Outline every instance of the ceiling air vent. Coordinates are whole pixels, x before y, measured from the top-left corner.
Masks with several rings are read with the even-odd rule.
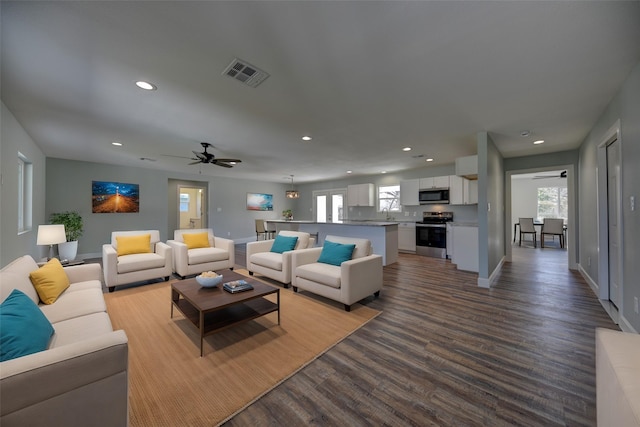
[[[269,74],[246,62],[235,58],[225,69],[222,74],[233,78],[251,87],[256,87],[266,79],[269,77]]]

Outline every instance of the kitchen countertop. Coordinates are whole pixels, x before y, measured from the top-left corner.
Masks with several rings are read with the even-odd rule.
[[[322,222],[303,220],[272,220],[268,219],[265,221],[273,223],[292,224],[321,224],[340,225],[363,226],[379,226],[383,227],[388,226],[398,225],[399,221],[389,221],[367,220],[348,220],[336,222]]]
[[[459,222],[453,221],[455,222],[450,222],[451,226],[458,226],[473,227],[477,227],[479,223],[475,222]]]

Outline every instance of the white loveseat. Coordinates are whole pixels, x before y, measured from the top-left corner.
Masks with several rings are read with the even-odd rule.
[[[162,278],[166,281],[170,278],[173,267],[173,259],[171,247],[160,241],[159,230],[141,230],[137,231],[114,231],[111,235],[111,243],[103,245],[103,266],[105,283],[111,293],[117,286],[147,280]],[[150,246],[147,253],[136,253],[119,256],[117,238],[142,236],[150,234]]]
[[[251,275],[257,273],[283,283],[284,287],[288,288],[291,281],[291,264],[292,254],[299,250],[313,247],[315,243],[315,239],[311,237],[309,233],[293,231],[281,230],[278,235],[288,237],[297,237],[296,245],[293,250],[281,253],[271,252],[272,247],[275,239],[265,240],[247,243],[246,248],[246,255],[247,269]]]
[[[71,284],[54,303],[47,305],[39,304],[39,308],[52,325],[55,331],[46,350],[0,362],[0,426],[126,426],[128,422],[128,341],[125,332],[121,330],[113,331],[110,319],[107,313],[100,280],[101,269],[99,264],[87,264],[64,268]],[[37,304],[39,297],[28,275],[39,268],[37,264],[28,254],[13,261],[0,271],[0,302],[4,302],[14,289],[20,290]]]
[[[174,240],[168,240],[167,243],[173,250],[173,271],[182,278],[208,271],[214,271],[222,269],[233,269],[235,265],[235,245],[233,240],[215,236],[212,229],[196,229],[174,230]],[[189,249],[184,240],[184,234],[199,234],[207,232],[209,247],[200,247]]]
[[[634,427],[640,426],[640,335],[636,334],[601,328],[597,328],[596,333],[596,373],[597,425],[603,427],[615,426]]]
[[[292,282],[294,293],[300,289],[308,291],[339,302],[343,303],[346,311],[350,311],[351,305],[371,295],[379,296],[383,281],[383,273],[382,256],[372,254],[371,242],[367,239],[363,239],[328,235],[324,240],[340,244],[355,244],[351,260],[342,262],[339,266],[318,262],[323,249],[322,247],[308,249],[297,251],[292,254]]]

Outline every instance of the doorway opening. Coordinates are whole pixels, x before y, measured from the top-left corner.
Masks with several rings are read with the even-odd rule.
[[[209,228],[208,182],[190,181],[177,180],[169,179],[169,201],[168,236],[173,236],[176,229],[190,229]]]
[[[566,268],[573,270],[577,269],[575,229],[577,230],[575,216],[575,190],[573,165],[562,165],[506,172],[505,199],[505,225],[506,251],[505,261],[510,262],[528,258],[522,254],[522,249],[529,250],[528,255],[538,255],[533,259],[545,263],[549,262],[560,263]],[[546,218],[563,218],[566,226],[565,250],[560,248],[559,239],[555,239],[555,246],[550,244],[544,249],[540,248],[542,222]],[[534,248],[533,243],[519,246],[519,234],[518,223],[520,217],[527,218],[533,218],[538,236],[538,246]],[[553,251],[552,247],[557,247],[559,251]],[[519,257],[514,257],[514,251],[518,253]],[[541,256],[544,251],[545,256]]]
[[[597,244],[598,274],[598,296],[603,306],[611,318],[618,324],[624,319],[624,309],[623,298],[624,294],[623,261],[622,249],[624,237],[622,219],[622,191],[620,183],[621,171],[622,142],[620,132],[620,124],[619,119],[607,132],[598,148],[597,157],[598,166],[597,185],[597,207],[598,211],[597,230],[598,240]]]

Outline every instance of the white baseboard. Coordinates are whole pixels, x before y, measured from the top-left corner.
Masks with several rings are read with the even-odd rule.
[[[581,264],[578,264],[578,270],[582,276],[589,285],[593,291],[595,295],[599,298],[599,286],[582,267]]]
[[[479,287],[486,288],[490,288],[491,286],[495,281],[497,277],[501,270],[506,258],[503,256],[498,264],[488,279],[479,277],[477,282]]]

